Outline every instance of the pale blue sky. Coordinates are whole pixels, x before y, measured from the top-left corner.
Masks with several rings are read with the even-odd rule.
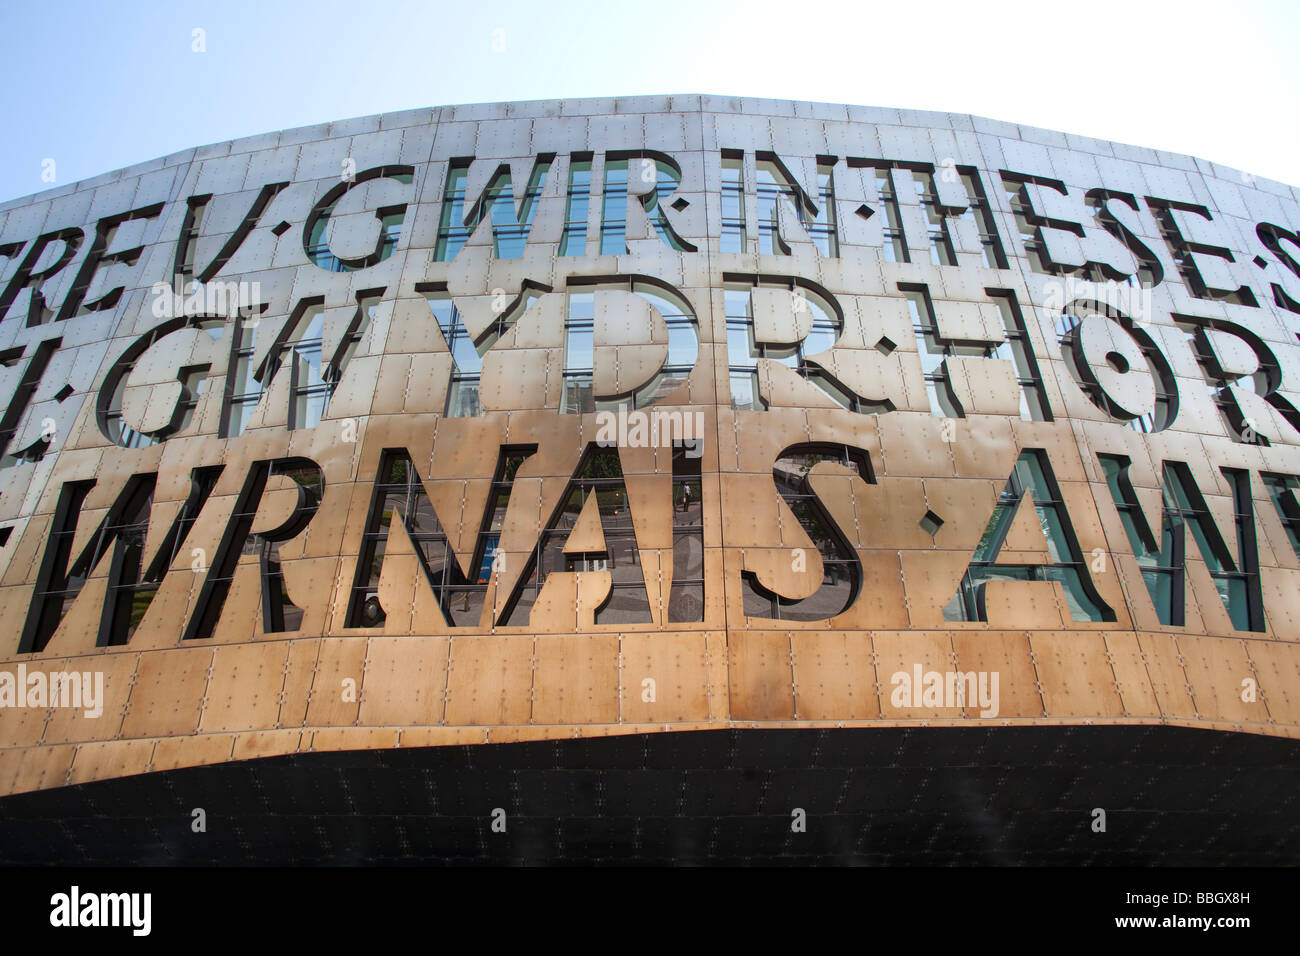
[[[58,185],[196,145],[352,116],[426,106],[485,101],[671,93],[715,93],[965,112],[1202,156],[1262,176],[1300,185],[1300,2],[1292,0],[1016,2],[883,2],[648,0],[633,2],[422,2],[407,0],[173,2],[0,0],[0,53],[4,82],[0,200],[50,188],[40,179],[43,159],[55,159]],[[205,30],[206,53],[192,52],[193,29]]]

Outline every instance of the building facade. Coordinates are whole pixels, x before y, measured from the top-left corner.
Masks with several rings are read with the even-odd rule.
[[[1300,734],[1300,193],[1199,159],[960,115],[699,96],[457,106],[375,116],[202,147],[0,205],[0,614],[0,795],[272,755],[754,728],[1167,725],[1282,737]]]

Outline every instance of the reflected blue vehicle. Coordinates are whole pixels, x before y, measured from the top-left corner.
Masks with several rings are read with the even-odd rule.
[[[487,540],[476,581],[479,584],[487,584],[491,576],[499,540],[499,534],[493,534]]]

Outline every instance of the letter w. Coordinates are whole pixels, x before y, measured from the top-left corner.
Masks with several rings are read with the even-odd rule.
[[[67,482],[63,485],[18,650],[19,654],[39,652],[45,648],[88,578],[111,548],[112,555],[97,641],[98,646],[125,644],[145,615],[158,588],[213,489],[223,466],[193,469],[190,493],[147,566],[144,560],[157,474],[132,475],[76,560],[70,562],[80,514],[95,480]]]

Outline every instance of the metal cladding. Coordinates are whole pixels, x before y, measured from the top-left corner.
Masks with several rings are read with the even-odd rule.
[[[1187,157],[959,115],[693,96],[460,106],[368,117],[199,148],[0,206],[0,616],[0,794],[295,751],[411,747],[726,727],[1162,723],[1293,737],[1300,733],[1300,235],[1297,190]]]

